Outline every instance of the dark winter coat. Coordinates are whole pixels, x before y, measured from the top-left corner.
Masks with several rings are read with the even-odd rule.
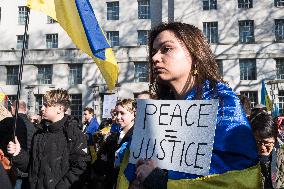
[[[30,149],[30,145],[32,137],[35,131],[35,129],[33,125],[29,120],[26,114],[19,113],[18,115],[17,124],[15,135],[16,135],[20,144],[23,149],[28,150]],[[7,146],[9,142],[13,140],[13,139],[14,117],[7,117],[0,122],[0,147],[3,151],[6,156],[7,154]]]
[[[58,122],[53,123],[48,126],[42,124],[42,129],[37,130],[33,138],[30,155],[23,150],[18,155],[13,158],[15,164],[21,171],[29,170],[29,177],[30,189],[54,189],[77,188],[81,188],[80,176],[83,174],[87,167],[87,163],[90,159],[90,158],[87,152],[87,140],[83,133],[79,130],[78,121],[71,116],[66,116]]]
[[[14,188],[12,186],[12,184],[8,175],[1,162],[0,163],[0,184],[1,188],[6,189],[10,189]]]

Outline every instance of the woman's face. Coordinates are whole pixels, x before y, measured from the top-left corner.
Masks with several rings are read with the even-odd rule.
[[[153,46],[151,54],[153,65],[154,71],[157,75],[160,80],[168,82],[173,85],[177,84],[177,83],[181,84],[185,84],[191,71],[192,62],[192,58],[190,54],[186,48],[183,42],[176,38],[173,32],[169,30],[165,30],[157,35],[153,42]]]
[[[133,112],[128,111],[127,109],[119,105],[118,105],[115,110],[116,110],[116,121],[120,126],[123,130],[126,127],[131,126],[134,122],[135,117],[135,113]]]

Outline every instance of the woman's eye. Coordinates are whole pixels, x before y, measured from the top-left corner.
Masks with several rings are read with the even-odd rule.
[[[162,49],[162,53],[166,53],[170,51],[172,49],[169,47],[163,47]]]

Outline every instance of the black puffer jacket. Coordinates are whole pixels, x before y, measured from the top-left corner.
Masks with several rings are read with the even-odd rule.
[[[21,150],[20,154],[14,157],[14,164],[23,171],[28,169],[29,175],[30,189],[54,189],[77,188],[81,188],[80,176],[83,174],[87,167],[87,163],[90,159],[90,158],[87,152],[87,140],[83,133],[78,128],[78,121],[71,116],[65,116],[63,119],[48,126],[44,125],[35,134],[32,143],[32,147],[30,156],[23,150]]]
[[[15,133],[19,142],[20,142],[22,148],[26,150],[29,150],[30,146],[30,142],[32,137],[34,133],[34,127],[30,121],[29,122],[28,118],[26,114],[19,113],[19,116],[17,120],[17,125]],[[7,146],[9,142],[13,140],[14,122],[14,117],[8,117],[0,121],[0,147],[3,151],[5,155],[8,155],[7,150]]]

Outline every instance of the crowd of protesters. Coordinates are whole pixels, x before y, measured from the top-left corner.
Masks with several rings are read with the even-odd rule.
[[[141,92],[136,98],[145,99],[170,100],[202,100],[219,99],[214,143],[208,177],[159,168],[154,160],[148,159],[139,159],[135,165],[127,162],[129,148],[131,143],[133,130],[135,126],[136,108],[136,101],[132,99],[124,99],[118,100],[115,107],[111,112],[111,118],[104,120],[99,124],[92,108],[88,107],[84,108],[84,124],[77,118],[66,113],[70,106],[70,96],[66,90],[60,89],[48,91],[44,96],[43,105],[40,118],[38,115],[30,116],[30,121],[26,114],[26,104],[19,100],[19,115],[14,139],[14,118],[8,118],[1,121],[0,126],[0,155],[1,159],[0,170],[1,181],[0,186],[8,189],[12,188],[33,189],[63,189],[68,188],[99,189],[128,188],[132,189],[201,188],[268,188],[284,188],[284,117],[273,118],[264,106],[258,105],[251,109],[248,98],[237,96],[221,77],[213,54],[201,31],[193,25],[176,22],[165,24],[161,24],[153,29],[149,36],[150,91]],[[225,175],[230,176],[217,181],[211,181],[218,175]],[[15,116],[14,104],[11,112]]]

